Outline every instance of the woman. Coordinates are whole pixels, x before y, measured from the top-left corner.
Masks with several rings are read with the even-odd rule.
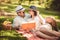
[[[60,32],[58,32],[58,28],[55,20],[52,18],[51,17],[46,17],[46,23],[49,23],[51,26],[50,27],[52,27],[52,29],[51,30],[45,30],[49,28],[39,30],[42,31],[44,33],[49,35],[53,35],[54,36],[60,37]],[[46,26],[47,27],[47,26]],[[48,27],[49,27],[49,26]],[[54,30],[53,30],[54,29]],[[42,31],[43,30],[43,31]]]
[[[56,40],[56,37],[52,37],[42,33],[43,32],[37,31],[41,29],[40,28],[41,24],[45,24],[45,20],[41,17],[41,14],[40,17],[37,13],[36,7],[34,6],[30,6],[29,12],[31,16],[29,20],[27,21],[33,21],[31,20],[35,21],[36,25],[36,27],[31,31],[35,34],[38,35],[43,38],[45,39],[52,40]]]
[[[45,21],[46,19],[46,23],[49,23],[51,25],[52,29],[52,31],[48,30],[50,34],[51,33],[54,34],[56,36],[60,37],[60,33],[58,28],[57,25],[56,21],[52,18],[50,17],[46,17]]]
[[[36,23],[36,27],[37,25],[36,30],[41,24],[45,24],[45,21],[42,16],[37,13],[37,10],[35,6],[30,6],[29,12],[31,16],[29,20],[32,21],[33,19]],[[39,22],[40,22],[40,23],[39,24]]]

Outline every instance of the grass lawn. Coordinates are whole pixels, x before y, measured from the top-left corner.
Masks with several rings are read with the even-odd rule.
[[[13,30],[1,30],[2,28],[2,24],[4,20],[5,22],[6,18],[3,16],[1,16],[0,19],[0,40],[26,40],[26,38],[24,37],[22,37],[22,35],[17,33]],[[56,20],[59,20],[60,20],[60,12],[53,11],[49,10],[45,10],[47,9],[41,7],[37,7],[40,12],[40,13],[44,18],[48,16],[53,16]],[[0,8],[5,10],[6,12],[10,12],[10,13],[14,12],[17,5],[18,4],[3,4],[5,5],[1,5]],[[29,5],[23,5],[23,7],[27,8],[26,11],[27,13],[28,11]],[[58,21],[57,22],[57,24],[59,27],[60,29],[60,22]],[[12,22],[13,20],[13,18],[7,18]]]
[[[1,30],[0,33],[0,40],[26,40],[25,36],[24,38],[21,34],[19,34],[13,30]]]

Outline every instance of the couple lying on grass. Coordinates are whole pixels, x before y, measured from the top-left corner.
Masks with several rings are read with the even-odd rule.
[[[22,34],[23,36],[27,38],[27,40],[58,40],[60,36],[60,34],[57,28],[57,27],[56,23],[54,19],[50,17],[45,18],[47,19],[43,19],[43,18],[40,14],[39,16],[39,12],[38,12],[36,7],[34,6],[30,6],[28,10],[29,14],[27,14],[23,11],[25,11],[25,8],[24,8],[20,5],[16,7],[17,16],[15,17],[13,23],[13,27],[17,32]],[[55,30],[52,29],[53,27],[54,29]]]

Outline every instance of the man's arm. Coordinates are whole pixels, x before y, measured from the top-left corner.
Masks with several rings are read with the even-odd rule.
[[[14,19],[12,27],[13,27],[13,28],[18,30],[19,28],[19,21],[16,19]]]

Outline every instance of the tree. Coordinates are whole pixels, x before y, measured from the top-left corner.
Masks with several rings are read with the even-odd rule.
[[[0,0],[0,4],[3,4],[1,3],[6,1],[4,0]]]
[[[30,4],[32,0],[29,0],[29,4]]]
[[[46,0],[44,1],[45,7],[46,9],[50,8],[50,6],[52,2],[52,0]]]
[[[53,0],[51,5],[50,6],[51,9],[58,11],[60,11],[60,0]]]
[[[37,0],[39,1],[39,5],[45,2],[43,1],[45,0]]]
[[[11,3],[11,0],[7,0],[7,3]]]
[[[23,0],[20,0],[18,2],[20,6],[22,4]]]

